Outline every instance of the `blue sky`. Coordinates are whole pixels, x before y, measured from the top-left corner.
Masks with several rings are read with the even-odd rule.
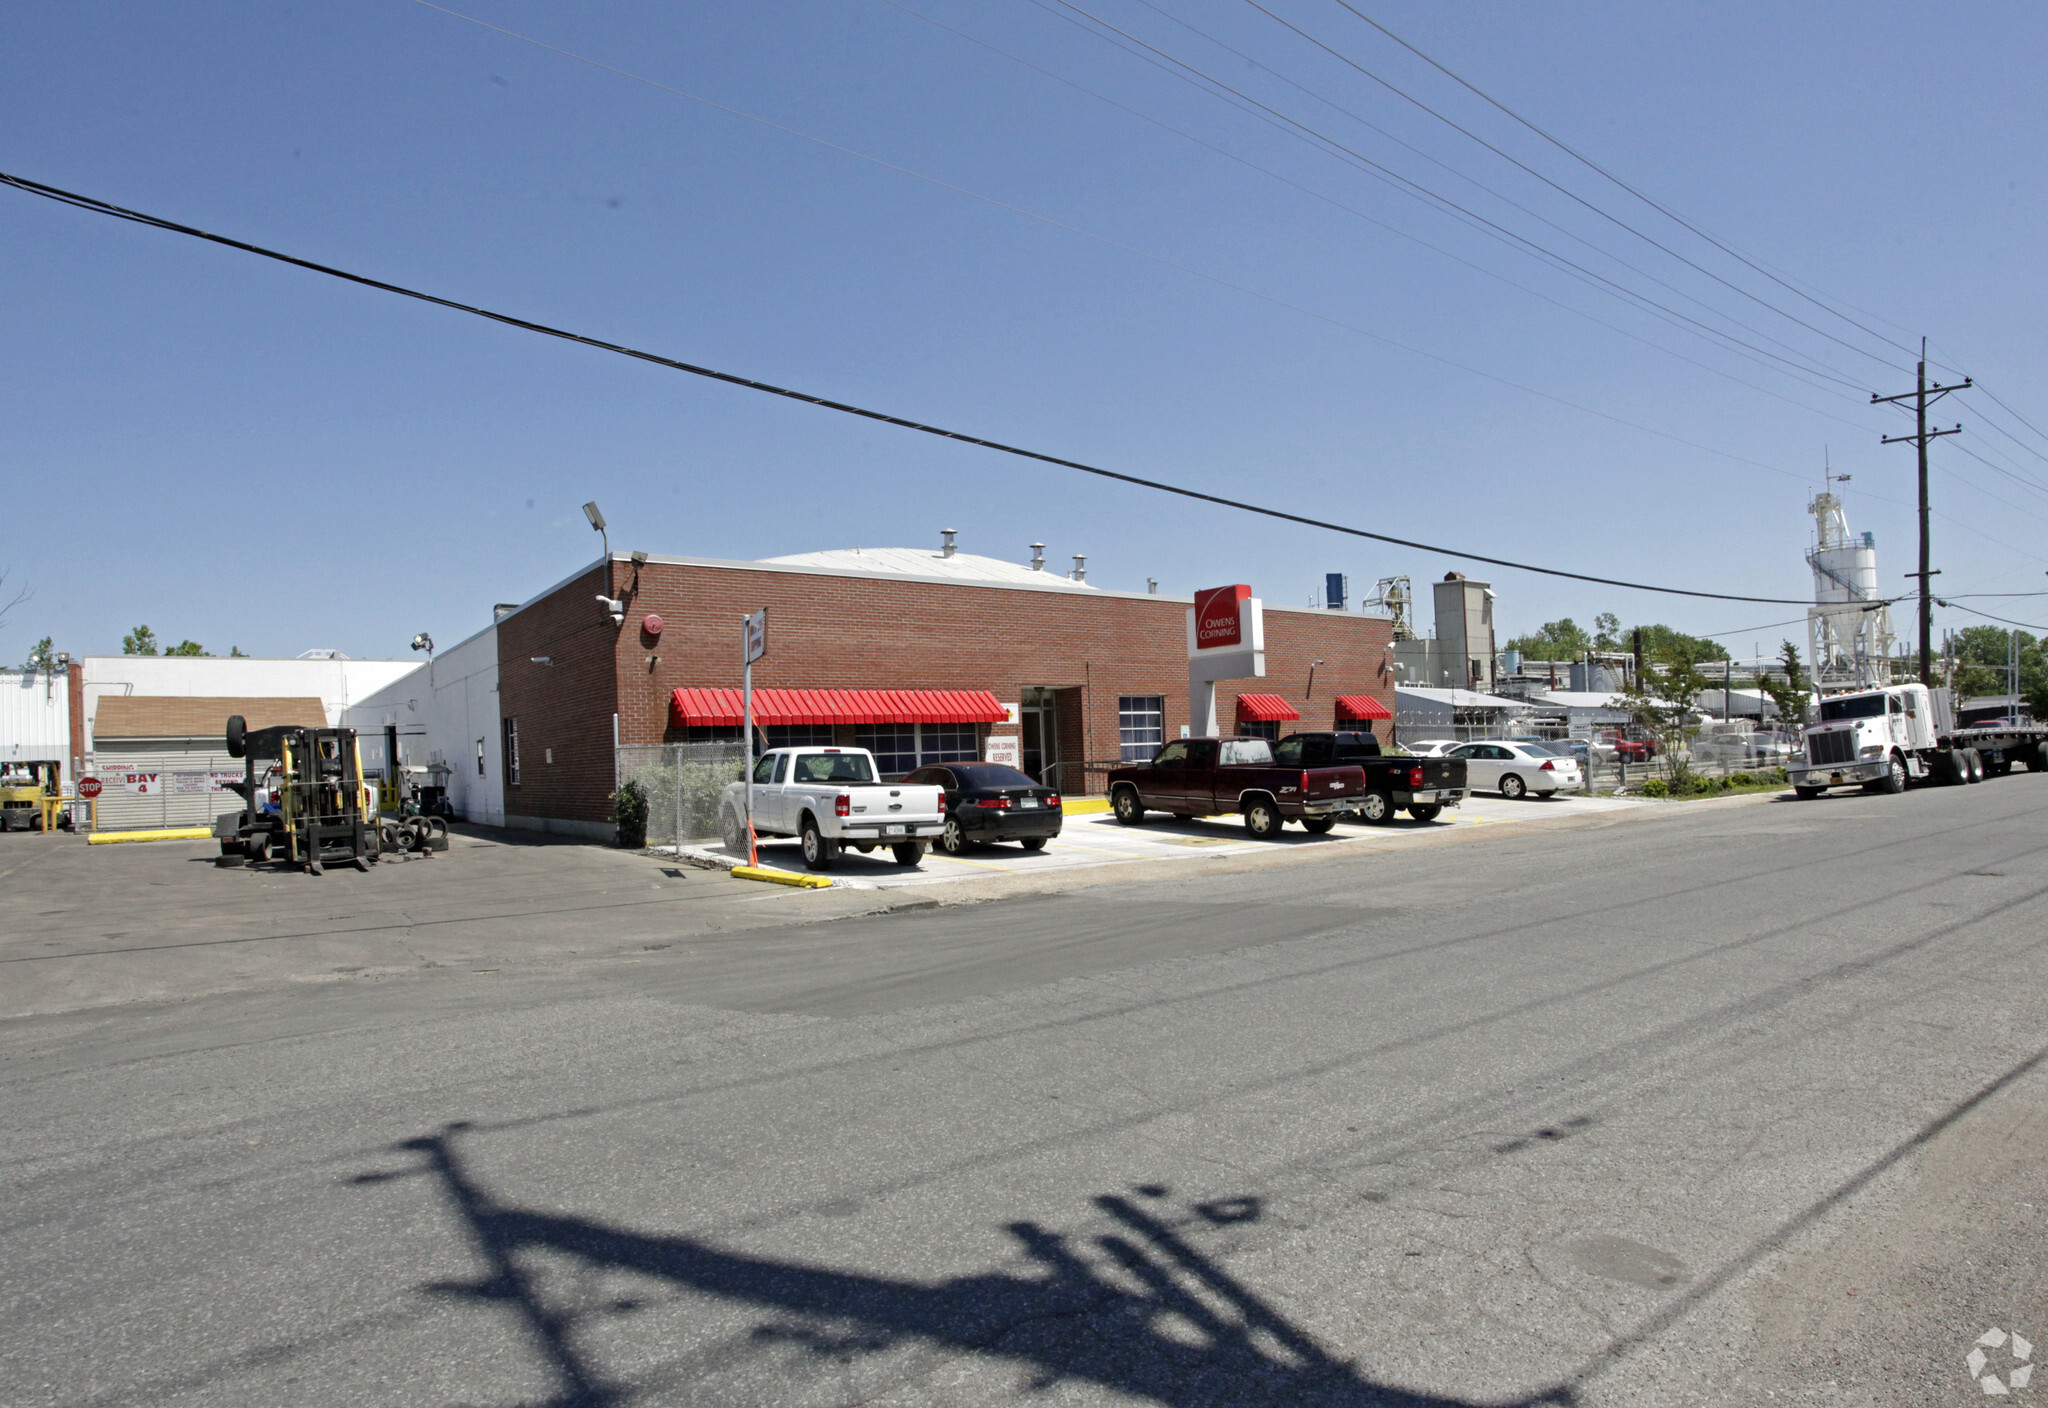
[[[0,169],[464,301],[1045,451],[1362,527],[1580,571],[1737,594],[1798,598],[1824,446],[1898,589],[1912,560],[1912,450],[1877,442],[1907,424],[1866,397],[1911,386],[1911,357],[1719,252],[1560,153],[1329,0],[1261,0],[1271,11],[1579,195],[1755,296],[1716,283],[1505,162],[1241,0],[1086,0],[1081,9],[1522,236],[1761,349],[1744,355],[1609,296],[1136,56],[1060,0],[561,5],[475,0],[462,13],[808,135],[793,135],[410,1],[162,5],[76,3],[10,13]],[[1268,601],[1307,603],[1326,571],[1432,579],[1457,566],[1495,581],[1510,632],[1568,613],[1728,632],[1800,613],[1592,587],[1328,535],[1024,463],[584,350],[0,190],[0,453],[11,511],[3,563],[37,594],[0,629],[0,658],[18,660],[41,634],[78,654],[113,651],[130,625],[259,654],[401,655],[415,630],[449,643],[596,555],[578,505],[597,498],[619,548],[743,559],[857,545],[923,545],[954,526],[964,549],[1023,561],[1034,539],[1114,589],[1250,581]],[[1404,1],[1357,8],[1672,210],[1897,344],[1918,340],[2047,429],[2041,248],[2047,11],[2036,5],[1426,5]],[[1946,593],[2044,589],[2048,442],[1974,391],[1940,408],[1967,431],[1936,447],[1936,561]],[[2048,620],[2048,598],[1975,602],[2023,621]]]

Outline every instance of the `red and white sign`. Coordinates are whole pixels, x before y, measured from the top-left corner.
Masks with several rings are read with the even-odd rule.
[[[162,775],[154,772],[124,772],[117,775],[126,793],[133,795],[154,795],[162,790]]]
[[[77,795],[84,799],[95,799],[101,795],[103,785],[98,777],[85,777],[80,779],[77,785]]]
[[[1252,589],[1243,583],[1197,591],[1194,598],[1195,622],[1194,648],[1199,651],[1243,647],[1247,644],[1244,618]]]

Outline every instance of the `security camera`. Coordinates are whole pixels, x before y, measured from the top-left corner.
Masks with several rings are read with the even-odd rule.
[[[622,625],[625,609],[623,600],[607,597],[602,594],[598,594],[595,599],[609,615],[613,626]]]
[[[415,635],[411,642],[411,648],[415,651],[426,651],[430,653],[434,650],[434,644],[429,634],[424,631]]]

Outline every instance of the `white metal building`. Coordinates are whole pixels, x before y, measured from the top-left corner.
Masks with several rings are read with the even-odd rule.
[[[497,628],[494,624],[381,688],[349,704],[339,721],[360,731],[366,768],[381,769],[385,766],[383,728],[396,726],[402,763],[413,765],[446,764],[450,799],[458,815],[474,823],[505,825],[504,783],[501,758]]]
[[[67,675],[63,671],[49,672],[9,669],[0,671],[0,764],[57,761],[66,787],[72,781],[69,688]]]

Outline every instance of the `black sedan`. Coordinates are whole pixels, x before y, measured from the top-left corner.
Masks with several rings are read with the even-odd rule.
[[[976,844],[1015,840],[1028,850],[1039,850],[1060,833],[1063,816],[1060,795],[1017,769],[998,764],[976,762],[926,766],[905,776],[906,783],[936,785],[944,788],[945,830],[936,845],[948,855],[959,855]]]

